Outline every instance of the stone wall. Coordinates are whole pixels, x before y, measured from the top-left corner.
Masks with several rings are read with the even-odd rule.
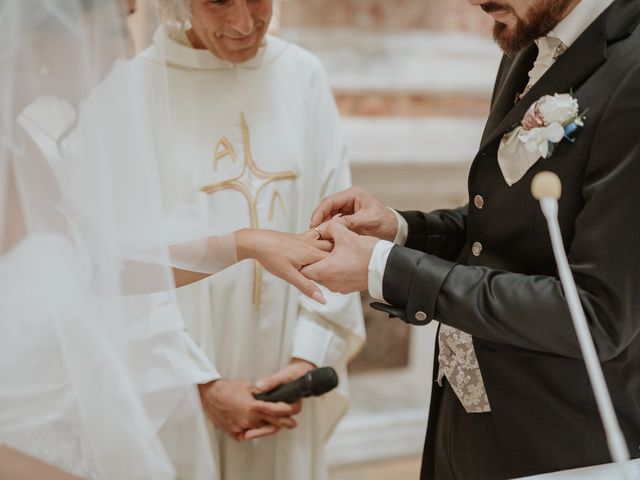
[[[464,0],[282,0],[283,11],[281,21],[283,26],[322,28],[355,28],[365,30],[374,30],[397,31],[411,29],[438,31],[455,31],[485,34],[489,32],[491,21],[478,7],[472,7]]]

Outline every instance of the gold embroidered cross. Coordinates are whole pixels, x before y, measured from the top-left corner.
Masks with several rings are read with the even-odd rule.
[[[241,113],[241,124],[244,158],[241,173],[230,179],[204,186],[200,191],[210,194],[225,190],[234,190],[242,194],[248,203],[251,228],[260,228],[257,207],[259,198],[266,186],[275,181],[295,180],[299,175],[292,171],[274,172],[268,172],[258,167],[252,155],[249,128],[243,113]],[[214,170],[217,170],[218,161],[229,156],[233,162],[237,162],[237,156],[233,147],[227,137],[222,137],[217,144],[214,159]],[[261,266],[254,261],[253,296],[253,302],[255,310],[259,309],[261,292]],[[269,211],[269,221],[273,220],[275,205],[278,199],[284,211],[285,209],[281,195],[278,190],[273,190]]]

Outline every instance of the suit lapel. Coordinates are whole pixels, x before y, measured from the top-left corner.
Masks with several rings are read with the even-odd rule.
[[[552,95],[556,93],[567,93],[580,87],[582,83],[592,75],[606,60],[607,37],[605,16],[602,15],[592,23],[582,35],[574,43],[549,69],[538,81],[521,100],[516,103],[499,121],[494,122],[496,126],[484,134],[481,149],[485,148],[491,142],[516,126],[521,120],[530,106],[544,95]]]
[[[492,106],[482,137],[483,144],[488,135],[492,133],[502,120],[513,107],[516,96],[523,90],[527,83],[528,79],[528,73],[531,69],[537,56],[538,50],[535,44],[531,44],[528,48],[517,54],[516,56],[507,68],[507,71],[502,80]]]

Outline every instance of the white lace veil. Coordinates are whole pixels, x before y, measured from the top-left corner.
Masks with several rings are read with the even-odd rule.
[[[0,0],[0,292],[0,441],[81,476],[106,479],[216,478],[206,438],[205,424],[194,383],[185,378],[181,363],[192,352],[186,339],[182,353],[174,341],[171,354],[141,367],[138,348],[130,338],[144,338],[146,330],[134,333],[129,302],[145,292],[161,292],[163,305],[172,304],[174,283],[171,266],[212,273],[235,261],[235,250],[230,237],[218,237],[195,207],[186,205],[173,212],[164,212],[156,164],[155,134],[149,121],[150,105],[139,102],[141,89],[153,88],[153,104],[167,102],[166,86],[161,78],[143,78],[128,60],[133,54],[133,44],[127,30],[127,13],[133,2],[125,0]],[[147,28],[158,21],[154,5],[137,3],[145,11]],[[144,385],[155,381],[155,396],[147,398]],[[159,424],[156,411],[168,412]]]

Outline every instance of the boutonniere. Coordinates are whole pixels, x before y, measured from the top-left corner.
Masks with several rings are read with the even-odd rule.
[[[585,112],[580,113],[578,101],[570,93],[543,96],[529,107],[522,121],[514,129],[503,136],[498,151],[498,162],[506,182],[510,186],[522,178],[529,169],[541,158],[550,158],[559,143],[564,139],[573,142],[578,129],[584,126]]]
[[[543,96],[530,106],[521,123],[523,130],[517,137],[523,143],[526,150],[530,152],[538,152],[542,158],[550,158],[556,147],[564,138],[571,142],[575,141],[575,132],[584,125],[585,112],[579,114],[579,103],[571,94],[556,94]]]

